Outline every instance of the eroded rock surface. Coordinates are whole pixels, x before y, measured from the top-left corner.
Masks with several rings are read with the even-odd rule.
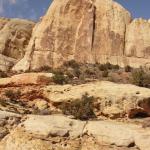
[[[16,59],[15,59],[5,56],[1,54],[0,55],[0,70],[2,71],[6,71],[10,69],[16,62]]]
[[[89,144],[95,149],[101,148],[113,150],[134,150],[138,149],[143,150],[149,150],[149,146],[148,142],[150,138],[150,130],[145,131],[140,125],[128,124],[119,122],[109,121],[87,121],[89,122],[73,120],[67,117],[61,115],[43,116],[36,116],[27,116],[27,119],[23,122],[13,131],[3,139],[0,143],[0,149],[10,150],[14,149],[18,150],[22,149],[29,150],[27,149],[53,150],[53,149],[57,150],[64,149],[68,150],[71,149],[76,150],[80,148],[81,150],[85,150],[89,147]],[[109,146],[113,144],[115,146]]]
[[[51,73],[22,73],[24,74],[20,74],[12,76],[9,78],[4,78],[0,79],[0,87],[14,86],[29,85],[47,84],[51,82],[52,80],[53,74]]]
[[[5,71],[6,71],[10,69],[16,64],[17,60],[21,59],[24,56],[26,47],[27,47],[29,41],[32,33],[32,30],[35,24],[34,22],[21,19],[14,19],[0,18],[0,70]]]
[[[32,29],[33,29],[35,23],[34,22],[21,19],[8,19],[0,18],[0,53],[4,55],[12,58],[19,59],[23,57],[25,52],[25,50],[27,46],[30,39],[32,33]]]
[[[51,5],[45,16],[42,19],[36,26],[34,29],[32,37],[27,48],[27,51],[24,57],[13,69],[16,70],[27,70],[38,69],[44,66],[57,67],[61,65],[65,62],[73,59],[79,62],[86,63],[104,63],[109,62],[113,64],[117,64],[123,67],[127,65],[134,67],[145,66],[149,66],[149,48],[150,44],[149,39],[149,33],[150,31],[149,22],[144,20],[140,21],[132,20],[130,13],[117,3],[111,0],[94,0],[96,1],[88,0],[63,0],[60,2],[59,0],[55,0]],[[130,54],[135,53],[137,54]]]
[[[127,114],[131,118],[139,114],[144,115],[144,114],[150,116],[150,109],[149,105],[150,99],[150,89],[143,88],[132,85],[126,84],[117,84],[110,82],[105,81],[101,81],[101,82],[88,83],[86,84],[73,86],[71,85],[66,85],[62,86],[56,85],[51,85],[44,88],[44,96],[48,99],[54,103],[60,103],[82,99],[80,98],[86,93],[87,93],[95,98],[97,102],[97,108],[99,113],[101,112],[104,116],[108,116],[112,118],[115,118],[123,116]]]

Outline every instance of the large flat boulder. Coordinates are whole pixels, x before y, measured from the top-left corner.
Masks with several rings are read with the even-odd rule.
[[[70,138],[76,138],[82,135],[84,127],[86,123],[87,122],[83,122],[76,120],[68,119],[70,118],[60,115],[42,116],[37,116],[31,115],[33,116],[29,116],[27,120],[23,123],[23,125],[25,128],[25,130],[33,134],[45,137],[52,136],[59,136],[61,137],[70,136]]]
[[[77,150],[81,147],[81,150],[86,150],[89,148],[91,148],[90,145],[97,150],[102,147],[105,150],[149,150],[150,129],[144,129],[139,125],[132,124],[128,123],[124,123],[113,121],[82,121],[71,119],[65,116],[60,115],[42,116],[37,116],[29,115],[25,121],[23,122],[0,142],[0,150],[14,150],[12,149],[21,150],[19,149],[28,150],[32,149],[35,150],[37,149],[42,150],[50,150],[54,149],[59,150],[71,150],[69,149]]]
[[[66,85],[62,86],[58,85],[51,85],[44,88],[44,95],[50,102],[57,103],[64,103],[66,102],[80,100],[85,93],[87,93],[95,98],[97,102],[97,106],[99,106],[99,113],[101,112],[104,116],[115,117],[122,117],[127,115],[132,118],[132,117],[144,114],[150,116],[150,108],[149,104],[150,100],[150,89],[139,87],[134,85],[126,84],[118,84],[110,82],[105,81],[101,81],[99,82],[95,82],[79,85]]]
[[[1,78],[0,81],[0,87],[11,86],[29,85],[38,85],[47,84],[51,82],[52,80],[53,74],[51,73],[24,73],[22,74],[14,75],[14,76],[7,78]]]

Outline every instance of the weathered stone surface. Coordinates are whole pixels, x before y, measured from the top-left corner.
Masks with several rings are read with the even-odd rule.
[[[109,61],[113,64],[117,64],[122,65],[121,63],[120,56],[122,60],[123,52],[125,41],[125,35],[127,25],[130,23],[131,19],[130,13],[117,3],[111,0],[96,0],[94,6],[95,4],[96,9],[95,16],[95,29],[93,35],[94,33],[93,50],[92,48],[93,55],[95,62],[105,63],[108,61]]]
[[[25,52],[25,48],[26,48],[30,39],[32,32],[32,28],[33,28],[35,23],[34,22],[21,19],[10,19],[0,18],[0,54],[2,54],[4,55],[12,58],[19,59],[23,57]]]
[[[133,67],[146,66],[150,67],[150,56],[149,52],[150,42],[149,40],[150,24],[149,22],[144,20],[138,19],[132,21],[130,13],[119,4],[111,0],[63,0],[60,2],[59,0],[55,0],[51,5],[45,16],[41,18],[40,22],[36,24],[34,29],[33,34],[28,46],[27,46],[32,28],[33,24],[30,22],[20,21],[18,26],[18,20],[7,21],[9,20],[3,18],[1,22],[0,28],[2,28],[0,33],[6,35],[0,38],[0,47],[3,54],[8,55],[17,58],[24,54],[24,51],[26,51],[24,58],[20,61],[13,68],[13,70],[29,70],[36,69],[40,68],[44,66],[57,67],[63,64],[63,62],[74,59],[79,62],[86,63],[97,63],[95,62],[104,63],[109,62],[113,64],[117,64],[123,67],[129,65]],[[11,26],[13,27],[17,25],[18,30],[11,31],[7,29]],[[5,47],[9,47],[9,51],[5,48]],[[9,37],[11,38],[9,43]],[[5,30],[7,31],[5,34]]]
[[[127,26],[126,37],[125,54],[127,57],[131,57],[131,60],[130,63],[134,63],[135,65],[136,67],[140,65],[145,65],[143,66],[150,65],[150,32],[150,22],[146,21],[148,20],[140,19],[135,19]],[[136,62],[131,61],[134,60],[135,58],[135,61]],[[134,58],[134,59],[132,59],[133,56]]]
[[[46,141],[42,141],[42,140],[35,138],[34,140],[31,135],[26,133],[22,131],[14,131],[4,139],[5,140],[0,143],[0,150],[32,150],[30,149],[35,150],[52,150],[48,148],[50,143]]]
[[[51,82],[52,80],[52,78],[53,74],[51,73],[25,73],[21,74],[15,75],[9,78],[4,78],[0,79],[0,85],[1,87],[10,86],[28,85],[41,84],[41,85],[43,84],[47,84]]]
[[[1,54],[0,55],[0,70],[2,71],[6,71],[10,69],[16,62],[16,60],[12,58],[5,56]]]
[[[61,0],[63,1],[54,0],[47,13],[43,18],[42,21],[37,24],[33,32],[33,35],[28,47],[27,48],[27,52],[25,56],[14,68],[14,70],[18,70],[22,69],[26,70],[39,68],[45,65],[50,66],[57,67],[61,65],[65,61],[69,60],[74,59],[80,62],[84,62],[91,63],[107,61],[111,58],[107,60],[107,56],[112,56],[119,57],[123,55],[123,52],[125,37],[124,35],[126,27],[129,23],[131,19],[130,14],[122,7],[118,4],[110,0],[98,0],[94,1],[88,0]]]
[[[104,81],[100,81],[102,82],[86,83],[88,84],[78,85],[73,85],[75,86],[70,85],[66,85],[62,86],[58,85],[51,85],[44,88],[44,96],[52,102],[57,103],[71,101],[79,99],[87,92],[90,96],[94,96],[97,101],[99,108],[99,114],[100,112],[105,116],[107,116],[113,118],[123,117],[124,115],[128,114],[128,116],[132,118],[139,114],[144,114],[149,116],[150,114],[150,108],[149,104],[150,100],[150,89],[143,88],[128,84],[118,84],[110,82]]]
[[[145,150],[149,150],[149,146],[150,130],[145,130],[139,125],[130,124],[113,121],[82,121],[70,119],[68,117],[60,115],[42,116],[36,116],[30,115],[32,116],[27,116],[27,120],[22,123],[13,131],[3,139],[0,143],[0,150],[14,150],[12,149],[21,150],[19,149],[26,150],[30,149],[37,150],[35,149],[42,150],[50,150],[54,149],[59,150],[64,150],[62,149],[71,150],[69,149],[78,150],[78,149],[85,150],[91,149],[93,148],[97,150],[101,148],[105,150],[138,150],[136,149]],[[77,137],[80,136],[80,138]]]
[[[76,120],[68,119],[70,118],[60,115],[42,116],[36,116],[32,115],[34,116],[29,116],[27,120],[23,123],[23,127],[24,126],[26,131],[33,134],[45,137],[52,136],[58,136],[62,137],[66,136],[70,136],[70,138],[76,138],[82,135],[83,130],[86,123],[87,122],[83,122]]]

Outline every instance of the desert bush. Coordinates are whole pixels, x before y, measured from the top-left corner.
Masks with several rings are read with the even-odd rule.
[[[119,65],[112,65],[112,68],[116,70],[119,70],[120,69]]]
[[[44,66],[39,69],[41,72],[52,72],[52,68],[48,66]]]
[[[5,71],[0,70],[0,78],[4,78],[8,77],[7,73],[3,72]]]
[[[138,85],[136,86],[146,87],[150,88],[150,74],[145,72],[144,70],[140,68],[139,70],[134,70],[132,73],[132,80],[133,84]]]
[[[94,76],[96,75],[96,71],[94,67],[90,68],[87,68],[84,72],[85,75],[89,77]]]
[[[128,64],[126,67],[125,65],[125,72],[131,72],[132,70],[132,66],[131,68]]]
[[[75,60],[71,60],[66,62],[65,61],[64,66],[74,68],[79,68],[79,65]]]
[[[16,100],[20,98],[21,94],[21,91],[19,90],[15,91],[11,90],[7,90],[5,93],[5,96],[12,100]]]
[[[74,76],[79,78],[82,73],[81,72],[79,68],[75,68],[73,72],[74,72]]]
[[[63,85],[63,84],[67,83],[67,78],[63,73],[59,72],[55,72],[54,76],[52,78],[53,82],[57,84]]]
[[[41,110],[37,109],[34,109],[32,113],[32,114],[37,115],[51,115],[51,111],[48,109]]]
[[[106,70],[102,72],[102,77],[108,77],[109,72]]]
[[[112,68],[112,64],[111,64],[108,62],[105,64],[106,68],[111,70]]]
[[[120,68],[119,65],[115,65],[111,64],[108,62],[105,64],[100,64],[99,67],[100,72],[101,71],[112,70],[113,69],[118,70]]]
[[[105,64],[100,64],[98,68],[99,68],[100,71],[104,71],[108,69],[107,68]]]
[[[143,84],[144,87],[150,88],[150,73],[148,73],[144,75]]]
[[[87,120],[91,118],[95,118],[96,117],[94,113],[94,108],[93,104],[94,98],[95,97],[89,96],[87,93],[83,95],[80,101],[78,98],[77,100],[73,101],[70,103],[65,103],[60,106],[60,108],[65,115],[72,115],[77,119],[83,120]]]

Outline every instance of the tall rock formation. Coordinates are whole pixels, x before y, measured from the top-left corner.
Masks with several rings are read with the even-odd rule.
[[[126,35],[125,55],[128,57],[130,63],[133,64],[134,64],[135,67],[139,67],[137,66],[144,64],[150,68],[150,21],[145,20],[140,18],[141,19],[136,19],[131,22],[132,23],[128,25]]]
[[[26,48],[29,42],[32,32],[32,30],[35,24],[34,22],[21,19],[12,19],[0,18],[0,59],[1,57],[0,64],[0,70],[6,70],[14,65],[16,61],[14,61],[20,59],[24,56]]]
[[[137,25],[136,21],[131,21],[132,19],[130,13],[117,3],[111,0],[54,0],[48,11],[39,23],[35,26],[32,37],[27,48],[27,51],[24,57],[13,69],[16,70],[28,70],[37,69],[43,67],[43,66],[58,67],[66,61],[74,59],[79,62],[86,63],[104,63],[108,62],[122,66],[130,65],[134,67],[138,67],[141,65],[145,65],[150,62],[149,56],[144,56],[138,57],[138,55],[130,55],[132,49],[136,43],[136,48],[137,54],[145,54],[149,55],[148,48],[150,44],[148,40],[148,33],[150,30],[149,23],[143,23],[144,29],[141,29],[140,25]],[[136,42],[140,40],[136,38],[137,33],[143,41],[143,43],[139,42],[137,44]],[[139,30],[136,34],[136,30]],[[146,52],[141,52],[144,50]],[[146,43],[143,45],[141,44]]]
[[[34,25],[35,24],[31,21],[29,21],[21,19],[8,19],[0,18],[0,53],[6,56],[11,57],[17,59],[22,58],[20,57],[24,56],[25,50],[27,46],[30,39],[32,33],[32,29]]]

